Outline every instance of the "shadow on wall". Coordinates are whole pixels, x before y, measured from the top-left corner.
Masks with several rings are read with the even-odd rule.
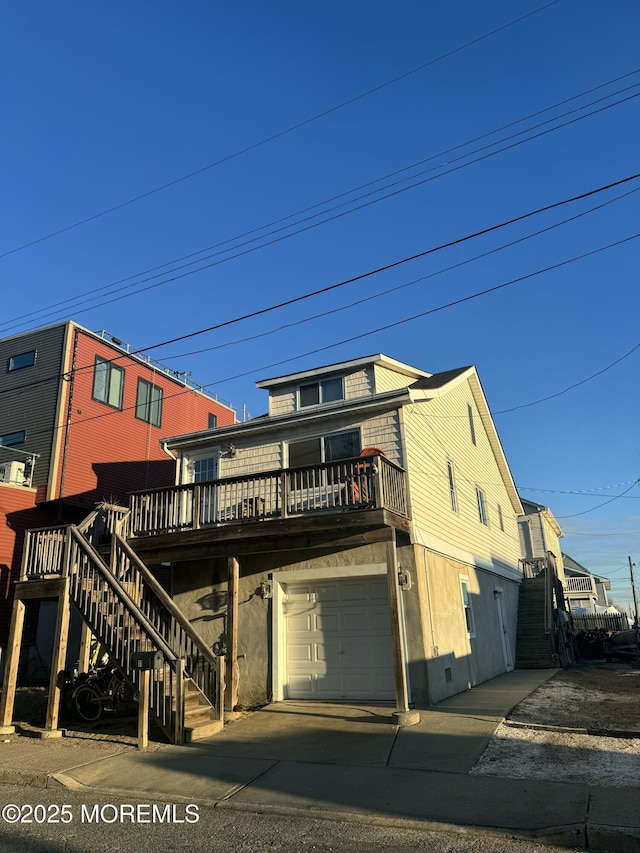
[[[175,482],[175,462],[168,460],[160,460],[94,463],[92,467],[96,480],[95,488],[82,492],[65,495],[64,500],[74,505],[86,507],[88,512],[99,502],[106,501],[128,506],[130,493],[135,491],[173,486]]]

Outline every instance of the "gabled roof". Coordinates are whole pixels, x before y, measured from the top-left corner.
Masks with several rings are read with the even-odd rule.
[[[468,371],[474,369],[472,365],[450,370],[426,376],[418,380],[411,385],[411,389],[420,390],[433,390],[442,388],[452,381]]]
[[[306,379],[311,379],[328,374],[340,373],[357,368],[375,364],[385,367],[399,373],[404,374],[414,380],[421,377],[428,378],[430,374],[382,354],[375,354],[348,361],[335,363],[307,370],[262,380],[255,383],[257,388],[269,388],[281,385],[294,383]]]
[[[521,499],[522,506],[526,515],[539,514],[543,515],[547,520],[557,536],[560,538],[564,537],[564,534],[551,510],[547,507],[526,499]]]
[[[456,387],[464,382],[468,382],[479,414],[485,430],[515,513],[519,515],[523,513],[522,505],[492,417],[475,366],[472,365],[439,373],[417,381],[409,387],[409,394],[412,402],[422,402],[446,395]]]

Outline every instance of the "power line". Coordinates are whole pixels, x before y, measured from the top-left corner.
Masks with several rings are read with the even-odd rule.
[[[407,323],[486,295],[520,282],[531,279],[539,275],[623,244],[640,237],[640,232],[634,235],[555,264],[501,284],[494,286],[420,313],[366,332],[299,354],[272,363],[221,379],[215,380],[202,386],[207,388],[250,375],[255,373],[257,369],[265,370],[322,352],[333,349],[337,347]],[[75,424],[83,423],[116,414],[113,410],[87,418],[75,422]],[[188,389],[169,396],[169,398],[179,396],[193,389]],[[94,366],[89,364],[87,367],[77,368],[75,372]],[[134,353],[128,353],[118,357],[114,361]],[[131,410],[135,409],[135,405],[127,408]],[[122,409],[118,411],[127,411]]]
[[[321,294],[327,293],[432,254],[493,232],[531,217],[592,196],[638,179],[640,172],[619,180],[575,196],[555,202],[505,221],[406,257],[336,283],[284,301],[209,327],[169,339],[163,342],[143,348],[135,352],[145,352],[191,338],[269,313],[275,310],[292,305]]]
[[[630,350],[606,366],[587,377],[579,381],[568,386],[562,390],[534,401],[494,412],[493,414],[503,414],[512,412],[521,409],[531,407],[561,396],[574,389],[591,381],[609,370],[629,357],[640,348],[640,342]]]
[[[561,516],[555,516],[559,520],[567,518],[572,518],[592,512],[605,506],[623,497],[640,482],[640,479],[636,479],[625,491],[618,495],[591,508],[578,513],[575,513],[571,515]]]
[[[386,194],[375,198],[369,198],[373,193],[353,199],[349,204],[365,199],[367,200],[348,209],[327,217],[326,215],[345,205],[335,206],[312,216],[271,232],[266,233],[256,238],[201,258],[163,272],[154,274],[135,282],[119,287],[115,286],[121,283],[128,282],[147,273],[142,272],[103,286],[97,289],[110,291],[104,296],[114,298],[105,298],[98,302],[101,297],[91,296],[87,299],[78,302],[84,295],[88,295],[96,291],[90,291],[59,304],[76,301],[76,305],[72,307],[76,315],[94,310],[98,307],[137,295],[213,268],[227,262],[263,249],[320,226],[335,221],[358,211],[379,203],[453,173],[467,167],[490,158],[587,118],[639,97],[640,92],[609,104],[538,133],[487,153],[467,162],[452,166],[436,175],[432,175],[405,186],[394,189]],[[299,225],[318,216],[325,216],[326,218],[265,241],[265,238]],[[408,179],[382,187],[374,192],[378,193],[397,186],[397,184]],[[48,309],[41,309],[18,318],[33,316],[48,311]],[[27,324],[17,322],[9,327],[5,321],[5,331]],[[470,152],[449,162],[454,163],[478,152]],[[218,259],[193,269],[187,269],[212,258]],[[178,263],[181,258],[150,270],[160,269],[173,263]],[[223,245],[241,238],[231,238],[230,240],[224,241],[217,245]],[[243,247],[259,241],[264,241],[238,252]],[[95,303],[89,307],[78,310],[80,306],[89,303]],[[497,142],[479,149],[481,151],[500,143]],[[621,91],[636,88],[639,84],[634,84]],[[123,291],[132,291],[118,296],[113,295]],[[432,171],[447,164],[442,164],[427,171]],[[176,275],[171,275],[184,269],[189,270]],[[206,249],[184,257],[190,257],[194,254],[201,254]],[[521,133],[529,132],[536,127],[525,130]],[[425,172],[412,176],[412,180]],[[153,281],[145,287],[140,286]],[[599,99],[595,103],[607,98]],[[228,257],[219,257],[226,254]],[[576,111],[572,110],[568,115]],[[227,254],[234,251],[234,254]]]
[[[561,201],[553,203],[473,233],[448,242],[359,275],[311,292],[230,320],[143,348],[124,353],[110,360],[116,362],[129,356],[135,356],[157,348],[195,337],[255,317],[260,316],[273,311],[337,289],[416,259],[426,256],[500,229],[533,216],[600,193],[614,187],[623,185],[640,177],[640,172],[614,182]],[[558,263],[529,274],[469,295],[405,319],[324,347],[268,365],[265,369],[282,364],[344,344],[394,327],[499,290],[516,283],[625,243],[637,238],[640,234],[636,234],[576,257]],[[22,388],[29,388],[61,379],[60,373],[23,384]],[[209,384],[218,384],[248,375],[254,370]],[[74,373],[93,368],[92,363],[75,368]],[[0,394],[7,393],[15,389],[0,389]]]
[[[348,304],[297,320],[289,322],[275,328],[243,338],[237,338],[232,341],[193,351],[164,357],[168,361],[222,349],[258,340],[284,330],[290,329],[318,319],[322,319],[382,297],[399,291],[436,277],[469,264],[553,230],[563,225],[577,220],[631,195],[638,192],[640,188],[636,188],[614,198],[553,224],[484,252],[420,277],[354,301]]]
[[[17,247],[0,254],[2,258],[38,244],[131,205],[257,149],[370,96],[462,51],[557,4],[561,0],[552,0],[544,5],[501,26],[492,30],[430,60],[415,68],[374,87],[324,111],[288,127],[272,135],[184,175],[95,214]]]

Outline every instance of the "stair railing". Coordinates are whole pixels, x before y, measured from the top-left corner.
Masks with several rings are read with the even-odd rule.
[[[118,581],[122,584],[145,617],[177,657],[184,660],[186,676],[191,678],[215,710],[215,719],[222,719],[224,709],[218,700],[221,659],[213,653],[204,640],[129,545],[123,535],[130,523],[129,509],[103,505],[88,519],[83,532],[88,539],[99,539],[103,545],[110,544],[110,568]]]
[[[182,727],[182,721],[175,719],[176,698],[180,691],[176,677],[177,657],[124,588],[111,573],[96,550],[76,528],[72,526],[67,531],[68,561],[62,572],[69,575],[71,599],[87,623],[91,631],[108,650],[114,661],[134,688],[139,688],[139,672],[130,665],[130,653],[140,651],[159,652],[162,658],[162,667],[151,672],[150,711],[165,733],[173,740]]]

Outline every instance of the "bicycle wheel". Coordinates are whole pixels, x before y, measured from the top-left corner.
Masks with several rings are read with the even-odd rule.
[[[92,686],[88,685],[82,685],[76,692],[74,697],[76,710],[80,717],[87,721],[93,722],[99,719],[102,713],[103,707],[98,695]]]

